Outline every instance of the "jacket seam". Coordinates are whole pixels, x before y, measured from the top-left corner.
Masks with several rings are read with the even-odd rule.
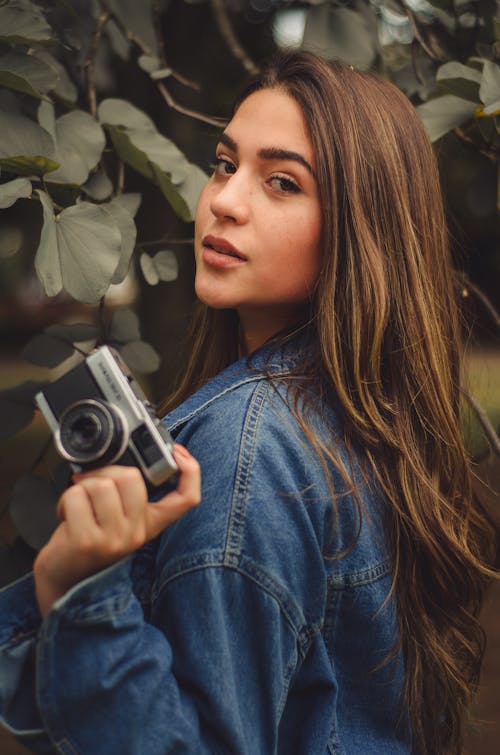
[[[231,503],[225,550],[225,563],[229,566],[240,553],[245,521],[245,514],[250,475],[255,454],[256,432],[270,385],[265,381],[261,381],[254,390],[242,429],[234,489]]]
[[[171,425],[168,421],[168,414],[166,418],[167,427],[171,432],[190,420],[213,403],[223,396],[248,383],[265,381],[265,376],[260,373],[258,374],[249,376],[234,383],[232,383],[227,387],[213,396],[209,398],[202,403],[198,405],[189,412],[176,420]]]
[[[340,591],[349,588],[361,587],[372,583],[386,576],[392,572],[392,563],[389,558],[370,567],[354,572],[350,572],[340,575],[329,575],[327,578],[329,588],[333,590]]]
[[[251,560],[241,556],[232,559],[231,563],[227,563],[220,552],[206,553],[204,563],[199,563],[199,556],[179,564],[180,568],[163,579],[154,590],[152,601],[156,600],[163,589],[169,584],[177,579],[192,573],[208,568],[226,570],[239,574],[247,579],[268,595],[276,602],[281,613],[295,636],[301,657],[304,658],[314,639],[321,633],[322,623],[321,617],[317,622],[308,624],[294,601],[290,599],[288,591],[267,573]]]

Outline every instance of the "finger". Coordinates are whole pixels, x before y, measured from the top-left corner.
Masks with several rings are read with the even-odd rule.
[[[109,477],[100,476],[98,477],[86,477],[79,480],[76,487],[80,487],[87,493],[93,513],[94,519],[101,528],[107,532],[118,534],[124,531],[125,515],[119,490],[113,479]]]
[[[57,513],[60,520],[65,522],[70,533],[84,533],[94,531],[96,527],[96,523],[91,503],[88,495],[85,489],[80,486],[76,485],[68,488],[61,497],[58,504]]]
[[[146,521],[148,538],[156,537],[164,528],[178,519],[190,509],[198,505],[201,499],[201,474],[199,465],[195,458],[182,446],[176,444],[174,448],[174,454],[180,473],[177,489],[170,492],[147,509],[147,517]]]
[[[98,479],[108,479],[113,481],[120,495],[122,508],[126,517],[132,522],[138,522],[143,515],[143,507],[147,504],[148,498],[146,486],[141,473],[136,467],[132,467],[117,465],[103,467],[86,473],[75,475],[74,479],[79,481],[92,477]]]

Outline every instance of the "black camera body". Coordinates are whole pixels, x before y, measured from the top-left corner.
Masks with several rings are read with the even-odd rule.
[[[68,461],[73,471],[80,472],[110,464],[116,464],[139,467],[149,490],[157,488],[168,481],[171,488],[176,481],[178,468],[173,456],[173,439],[156,415],[155,411],[117,351],[106,345],[96,349],[80,364],[49,385],[34,398],[53,433],[56,447],[62,458]]]

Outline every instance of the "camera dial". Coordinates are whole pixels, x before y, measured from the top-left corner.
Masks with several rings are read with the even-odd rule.
[[[64,458],[85,468],[91,468],[112,463],[124,453],[128,439],[128,433],[125,429],[126,423],[119,409],[103,401],[89,399],[76,402],[67,408],[62,414],[59,420],[59,426],[55,440],[59,452]]]

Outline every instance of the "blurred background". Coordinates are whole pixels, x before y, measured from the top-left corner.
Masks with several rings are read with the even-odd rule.
[[[54,525],[54,503],[65,478],[54,460],[44,422],[31,410],[34,389],[64,372],[93,344],[105,339],[119,347],[150,397],[157,402],[172,388],[181,365],[179,356],[193,301],[192,216],[197,194],[210,167],[217,135],[237,92],[267,56],[280,47],[302,47],[392,79],[414,102],[431,133],[438,156],[463,307],[466,365],[463,425],[476,466],[478,490],[499,521],[500,462],[500,321],[499,166],[500,144],[500,26],[497,0],[307,0],[192,0],[27,2],[21,5],[28,31],[19,32],[18,3],[6,1],[0,9],[0,121],[4,143],[0,148],[0,584],[5,585],[25,572]],[[88,221],[81,226],[82,244],[88,244],[90,293],[80,288],[81,269],[65,276],[59,290],[54,289],[48,239],[58,239],[59,266],[67,270],[71,252],[48,222],[39,190],[70,225],[73,209],[86,200],[101,206],[118,229],[116,254],[124,270],[119,280],[107,280],[104,292],[98,290],[100,272],[92,271],[98,253],[87,238]],[[496,755],[500,738],[500,589],[492,587],[482,619],[489,639],[475,724],[469,728],[468,755]],[[4,755],[26,752],[0,729],[0,752]],[[88,122],[64,121],[65,115],[81,111],[100,123],[98,131],[88,131]],[[52,146],[42,153],[40,126],[53,135]],[[113,199],[128,196],[117,209]],[[78,151],[85,165],[75,165]]]

